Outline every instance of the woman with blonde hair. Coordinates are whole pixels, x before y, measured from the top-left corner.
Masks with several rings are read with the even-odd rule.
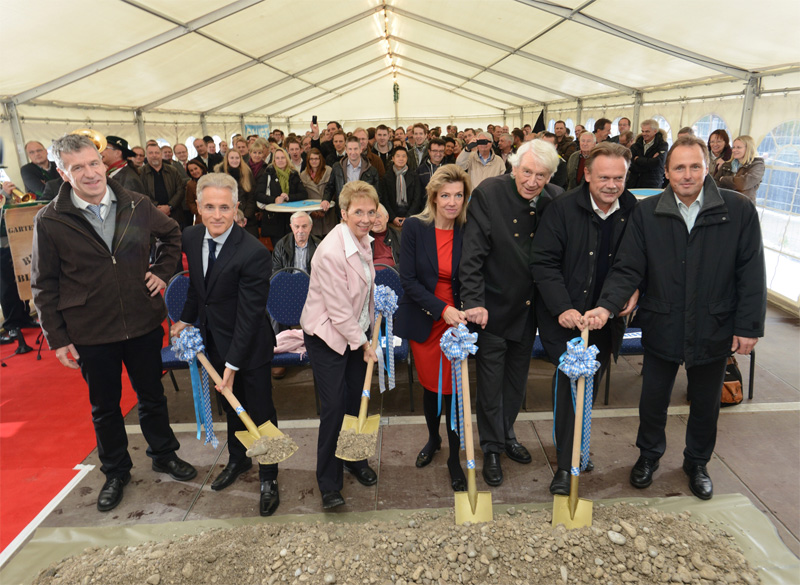
[[[317,451],[316,475],[324,510],[346,504],[342,494],[344,469],[352,473],[361,484],[369,486],[377,483],[377,476],[365,460],[345,463],[335,456],[337,440],[345,414],[357,415],[368,361],[378,361],[368,340],[374,322],[374,307],[375,271],[373,266],[369,232],[373,227],[378,205],[378,195],[374,188],[364,181],[351,181],[344,186],[339,197],[339,209],[342,220],[319,245],[312,257],[309,290],[300,321],[320,399],[320,420]]]
[[[308,194],[297,170],[292,166],[288,153],[280,147],[276,147],[273,152],[272,163],[266,169],[266,188],[264,192],[257,192],[257,200],[263,210],[268,204],[304,200],[308,198]],[[289,214],[269,212],[265,210],[262,212],[261,229],[261,236],[270,238],[273,246],[278,240],[289,232]]]
[[[750,135],[742,135],[733,140],[731,160],[725,162],[713,171],[713,177],[719,187],[738,191],[747,197],[755,204],[757,191],[763,178],[765,168],[763,159],[757,156],[755,141]]]
[[[215,166],[215,171],[227,174],[233,177],[237,182],[239,193],[239,206],[247,220],[247,225],[245,229],[251,234],[258,239],[258,228],[255,220],[256,206],[255,179],[251,170],[248,164],[243,162],[240,153],[234,149],[229,149],[222,162]]]
[[[311,148],[308,153],[306,167],[300,174],[300,178],[308,193],[308,198],[322,200],[324,195],[325,188],[331,175],[331,167],[326,165],[324,157],[318,148]],[[312,234],[323,237],[332,230],[339,221],[337,216],[338,210],[331,207],[328,212],[318,211],[311,214],[313,221]]]
[[[404,221],[399,264],[404,294],[400,301],[395,321],[396,333],[399,337],[409,339],[420,382],[423,387],[423,408],[429,434],[428,441],[417,456],[416,467],[420,468],[428,465],[441,447],[440,424],[440,409],[445,411],[449,451],[447,463],[452,489],[456,491],[466,491],[466,479],[460,464],[459,450],[460,440],[453,428],[450,412],[452,396],[450,362],[442,354],[439,343],[444,332],[450,327],[466,322],[465,314],[461,310],[459,270],[466,213],[471,190],[470,178],[462,168],[454,164],[441,166],[433,175],[426,188],[427,202],[422,212]]]

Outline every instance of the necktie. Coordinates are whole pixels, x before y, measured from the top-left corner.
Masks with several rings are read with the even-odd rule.
[[[208,284],[209,277],[211,273],[214,264],[216,260],[216,256],[215,252],[217,243],[214,239],[208,239],[208,258],[207,267],[205,275],[205,283]]]
[[[102,208],[102,204],[100,204],[94,205],[90,204],[86,206],[96,217],[102,221],[103,219],[101,210]]]

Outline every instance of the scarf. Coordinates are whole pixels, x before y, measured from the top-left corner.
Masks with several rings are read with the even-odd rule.
[[[228,174],[233,177],[236,181],[237,185],[241,183],[240,182],[241,173],[239,168],[229,167],[228,170]]]
[[[121,168],[127,165],[128,160],[120,160],[108,167],[106,171],[106,175],[108,176],[116,170]]]
[[[256,176],[264,165],[264,161],[263,160],[256,163],[251,159],[247,161],[249,162],[248,163],[254,176]]]
[[[731,159],[731,169],[734,174],[736,174],[741,166],[742,166],[739,160],[735,159]]]
[[[281,170],[276,166],[273,165],[281,188],[281,193],[289,194],[289,179],[291,172],[291,170],[288,165],[285,169]]]
[[[396,178],[396,202],[399,207],[408,207],[407,196],[407,191],[406,182],[404,176],[409,168],[406,166],[399,170],[396,166],[393,167]]]

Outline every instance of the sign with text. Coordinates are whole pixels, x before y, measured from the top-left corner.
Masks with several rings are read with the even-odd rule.
[[[245,124],[245,137],[252,135],[256,135],[265,139],[268,139],[270,135],[269,124],[257,125]]]
[[[43,205],[34,205],[7,209],[4,212],[9,244],[12,257],[17,286],[20,299],[24,301],[32,299],[30,279],[32,252],[34,217]]]

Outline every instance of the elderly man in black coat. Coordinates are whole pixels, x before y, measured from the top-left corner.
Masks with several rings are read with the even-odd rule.
[[[591,150],[586,160],[585,182],[552,202],[534,237],[531,268],[538,294],[535,309],[540,337],[550,360],[557,366],[568,342],[585,329],[583,313],[597,304],[602,287],[613,261],[637,200],[624,186],[631,152],[623,146],[604,141]],[[569,377],[557,369],[553,381],[556,392],[554,420],[558,467],[550,486],[551,494],[569,495],[574,418]],[[589,343],[599,348],[597,358],[601,365],[594,377],[592,403],[596,398],[599,383],[609,364],[611,353],[618,354],[625,328],[624,318],[636,305],[638,290],[633,295],[624,309],[602,329],[590,332]],[[594,469],[591,462],[586,470]]]
[[[641,455],[631,471],[630,480],[636,488],[648,488],[666,447],[665,427],[672,388],[680,363],[685,364],[691,405],[687,426],[683,468],[689,479],[690,491],[700,499],[711,499],[714,489],[706,468],[714,449],[722,387],[727,360],[732,352],[748,355],[764,332],[767,294],[762,240],[757,210],[747,198],[736,192],[717,188],[709,174],[707,145],[696,137],[684,136],[675,141],[666,158],[666,176],[670,184],[662,194],[646,199],[635,208],[612,270],[605,282],[597,306],[583,316],[590,329],[602,328],[611,315],[619,314],[635,289],[645,282],[639,304],[644,350],[639,430],[636,443]]]
[[[499,486],[504,480],[499,456],[504,451],[511,459],[520,463],[530,463],[531,456],[515,435],[513,426],[524,399],[535,331],[533,307],[534,288],[529,266],[531,246],[541,212],[547,203],[564,190],[547,184],[558,165],[558,156],[553,146],[539,139],[523,144],[512,160],[512,173],[485,179],[473,192],[468,210],[460,270],[462,304],[468,320],[480,326],[477,359],[477,419],[481,447],[484,453],[483,477],[488,485]]]

